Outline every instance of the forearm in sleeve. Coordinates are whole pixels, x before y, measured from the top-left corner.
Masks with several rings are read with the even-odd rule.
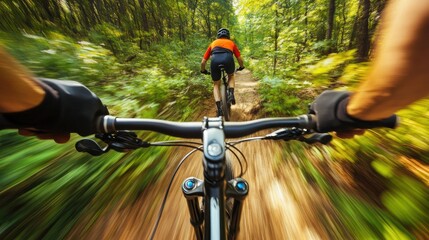
[[[0,92],[0,113],[8,113],[24,111],[39,105],[43,100],[45,96],[45,92],[34,80],[30,73],[4,50],[0,46],[0,85],[1,83]]]

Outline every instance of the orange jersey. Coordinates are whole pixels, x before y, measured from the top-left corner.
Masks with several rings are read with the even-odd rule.
[[[209,45],[207,50],[204,55],[203,58],[207,60],[210,58],[211,52],[215,47],[219,47],[230,50],[235,56],[237,59],[241,55],[239,50],[235,43],[231,40],[229,39],[221,38],[214,41]]]

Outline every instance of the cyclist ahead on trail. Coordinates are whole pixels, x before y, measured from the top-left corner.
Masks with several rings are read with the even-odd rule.
[[[230,100],[232,104],[235,104],[235,99],[234,92],[235,82],[234,77],[235,65],[233,55],[236,57],[240,67],[236,70],[240,70],[244,69],[243,61],[239,50],[237,46],[230,38],[230,34],[229,30],[225,28],[220,28],[217,33],[217,39],[210,44],[207,49],[203,57],[201,64],[201,73],[207,74],[208,72],[205,68],[206,64],[211,56],[211,65],[210,63],[211,76],[214,83],[214,89],[213,91],[218,113],[218,117],[219,116],[223,115],[221,108],[222,104],[221,103],[220,87],[221,81],[221,69],[218,65],[222,65],[228,75],[229,83],[228,83],[230,91]]]

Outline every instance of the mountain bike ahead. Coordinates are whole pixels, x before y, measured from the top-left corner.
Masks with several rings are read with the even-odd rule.
[[[221,78],[222,82],[220,85],[220,90],[221,100],[222,106],[221,106],[223,114],[225,121],[230,121],[231,117],[231,103],[229,87],[228,75],[223,65],[218,65],[221,70]]]
[[[151,236],[153,238],[158,225],[171,184],[178,169],[187,158],[196,151],[201,151],[203,155],[204,180],[191,177],[185,179],[182,185],[182,190],[187,202],[191,221],[197,240],[206,239],[215,240],[235,239],[239,233],[239,229],[243,202],[249,192],[249,184],[242,177],[245,172],[242,164],[247,162],[245,156],[235,145],[245,142],[260,140],[296,140],[308,143],[327,143],[332,139],[331,135],[312,132],[316,125],[313,115],[303,115],[298,117],[282,118],[268,118],[243,122],[224,122],[223,117],[209,118],[205,117],[202,122],[178,122],[150,119],[117,118],[112,116],[103,116],[97,125],[100,133],[95,135],[108,145],[102,149],[95,141],[88,139],[79,140],[76,144],[76,149],[81,152],[87,152],[96,156],[103,154],[111,149],[122,152],[155,146],[181,146],[194,148],[180,161],[173,175],[163,201],[158,219]],[[129,130],[148,130],[180,138],[201,139],[203,143],[197,142],[180,140],[149,143],[139,139],[135,133]],[[261,130],[274,128],[278,130],[268,135],[227,142],[225,138],[239,138]],[[228,149],[237,160],[240,166],[240,174],[234,178],[229,164],[230,160],[225,153]]]
[[[235,100],[234,100],[229,88],[229,78],[227,73],[223,64],[219,64],[218,67],[220,69],[221,77],[221,81],[219,88],[221,104],[221,110],[222,114],[221,114],[225,121],[230,121],[232,112],[231,111],[231,105],[235,104]],[[211,73],[207,71],[202,71],[202,73],[209,75]],[[244,69],[244,67],[243,68],[239,68],[235,71],[240,71]],[[220,115],[219,111],[218,113],[218,117]]]

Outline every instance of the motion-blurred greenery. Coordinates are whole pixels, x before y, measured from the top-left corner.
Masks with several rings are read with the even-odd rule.
[[[369,130],[362,136],[355,136],[353,140],[335,139],[330,146],[307,147],[300,144],[285,144],[284,159],[289,161],[298,155],[301,161],[300,169],[309,182],[315,182],[329,196],[341,219],[356,239],[425,239],[429,234],[426,227],[429,223],[429,194],[428,155],[429,149],[428,128],[425,120],[429,113],[429,99],[424,99],[399,112],[400,126],[395,130]],[[262,78],[260,92],[265,116],[292,116],[305,113],[309,103],[324,89],[336,89],[351,90],[357,87],[360,79],[368,71],[368,63],[354,63],[352,58],[354,51],[330,55],[308,64],[300,66],[289,72],[285,72],[283,78],[268,77],[264,69],[259,69],[266,77]],[[254,67],[261,66],[255,62]]]
[[[162,161],[160,156],[166,156],[169,150],[164,148],[137,151],[124,154],[111,152],[100,157],[92,157],[87,154],[77,152],[72,145],[81,137],[73,136],[72,140],[62,146],[52,142],[26,138],[17,135],[15,131],[0,131],[0,190],[0,216],[1,222],[0,233],[1,239],[60,239],[65,237],[81,216],[97,216],[120,201],[134,201],[148,184],[160,176],[167,161]],[[201,111],[202,104],[210,94],[210,80],[195,73],[196,52],[188,53],[183,45],[172,43],[163,43],[141,52],[137,52],[133,61],[122,62],[104,47],[87,41],[76,41],[56,32],[51,32],[43,36],[20,34],[0,33],[0,43],[13,55],[37,76],[59,79],[78,80],[91,88],[109,108],[111,114],[127,117],[161,118],[173,120],[189,120]],[[150,134],[142,137],[148,140],[165,139],[165,137]],[[200,42],[196,41],[187,43],[192,47],[204,49]],[[27,227],[31,221],[32,227]]]

